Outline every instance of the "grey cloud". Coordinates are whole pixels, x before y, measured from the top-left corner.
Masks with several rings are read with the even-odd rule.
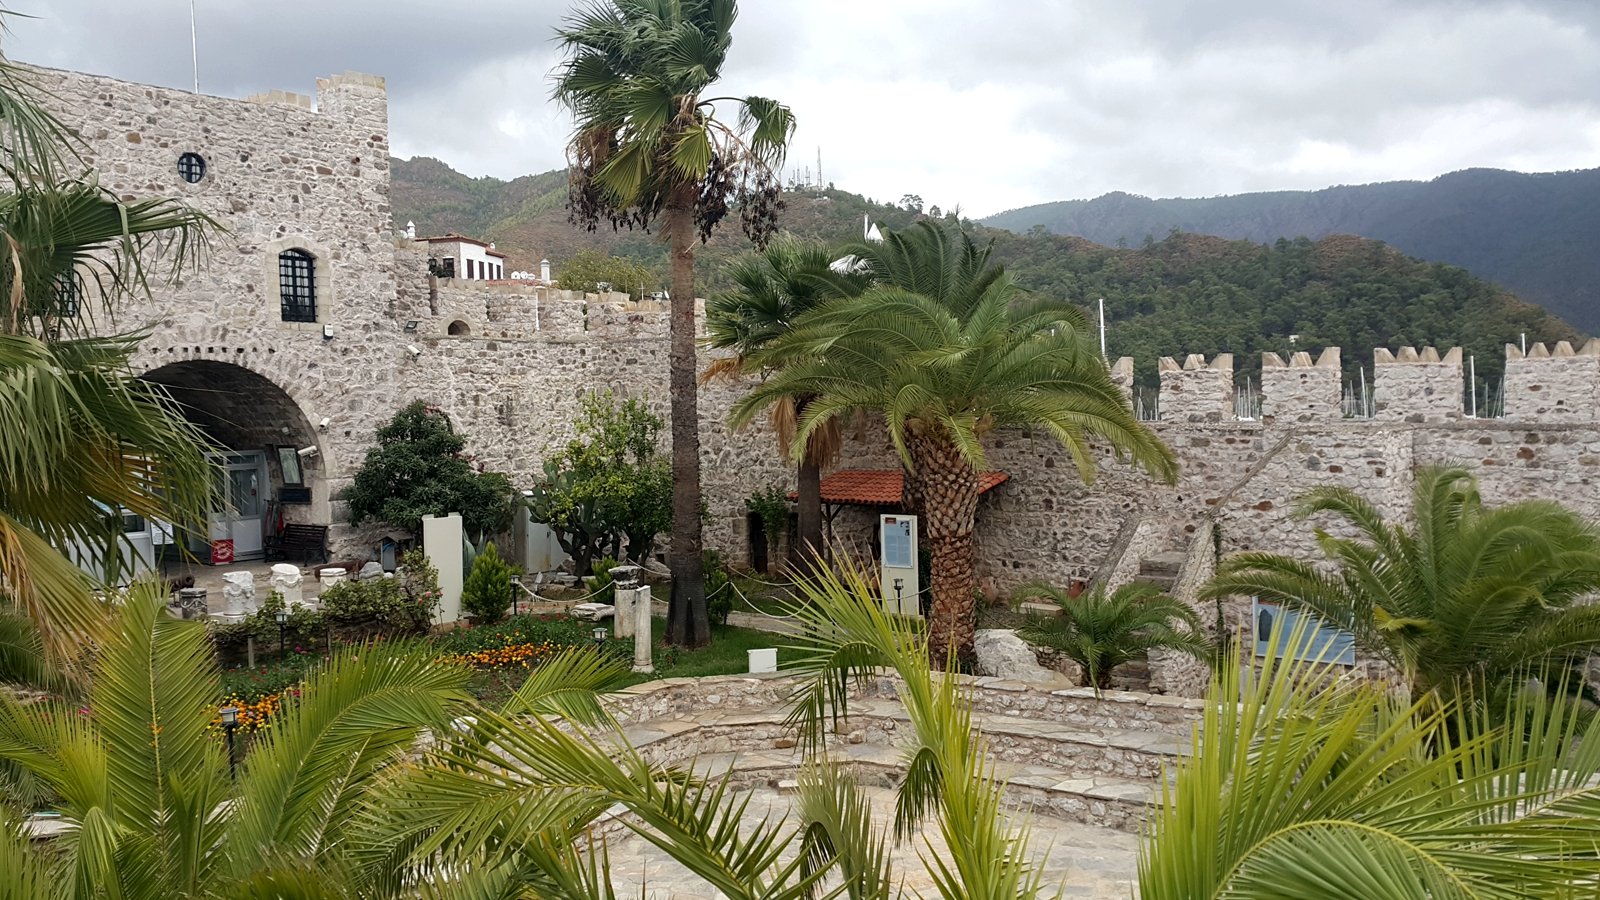
[[[971,212],[1119,189],[1142,193],[1201,195],[1252,189],[1316,187],[1344,180],[1425,177],[1468,165],[1576,167],[1600,165],[1600,3],[1595,0],[1139,0],[1044,0],[982,5],[968,0],[744,0],[724,86],[731,93],[763,93],[791,103],[799,119],[795,164],[811,166],[817,144],[824,148],[830,180],[878,198],[913,192],[946,206],[963,200]],[[203,90],[236,95],[272,87],[306,91],[315,75],[352,69],[388,76],[395,152],[433,154],[467,173],[512,176],[559,166],[569,122],[548,98],[548,72],[557,60],[551,29],[577,0],[481,0],[462,6],[416,1],[198,0]],[[50,0],[39,22],[17,22],[7,50],[20,59],[182,87],[189,85],[188,0]]]

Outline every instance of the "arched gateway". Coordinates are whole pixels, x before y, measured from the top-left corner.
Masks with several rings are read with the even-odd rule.
[[[264,541],[286,522],[326,522],[329,508],[325,473],[318,433],[300,406],[284,389],[267,377],[242,366],[214,360],[188,359],[155,367],[140,377],[165,387],[187,418],[201,429],[224,451],[215,456],[221,503],[200,532],[191,536],[191,550],[216,564],[262,557]]]

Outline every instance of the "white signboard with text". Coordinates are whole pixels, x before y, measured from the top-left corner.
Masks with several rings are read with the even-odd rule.
[[[881,515],[880,520],[880,590],[886,611],[903,615],[920,616],[920,587],[918,562],[917,517],[905,515]]]

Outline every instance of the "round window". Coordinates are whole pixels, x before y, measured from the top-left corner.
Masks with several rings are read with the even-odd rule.
[[[204,158],[194,152],[185,152],[178,159],[178,171],[183,180],[192,184],[200,182],[205,175],[206,165]]]

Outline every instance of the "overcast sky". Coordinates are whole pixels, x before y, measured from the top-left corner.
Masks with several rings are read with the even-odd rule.
[[[819,145],[825,179],[881,200],[909,193],[978,216],[1039,201],[1093,197],[1114,189],[1153,196],[1197,196],[1431,176],[1474,165],[1538,171],[1600,167],[1600,0],[1084,0],[745,0],[720,92],[771,96],[791,104],[800,124],[789,162],[814,168]],[[273,87],[310,93],[315,76],[354,69],[388,77],[394,154],[435,156],[467,174],[512,177],[559,167],[569,121],[549,99],[548,74],[558,59],[550,34],[574,0],[196,0],[201,90],[235,97]],[[37,19],[13,21],[5,50],[16,59],[176,87],[191,86],[189,0],[6,0]]]

